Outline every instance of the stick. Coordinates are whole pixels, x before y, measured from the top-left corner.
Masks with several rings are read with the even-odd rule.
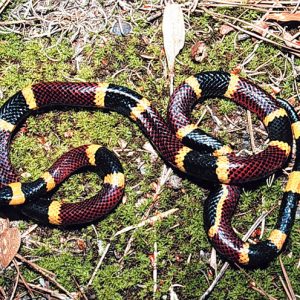
[[[51,282],[61,290],[67,295],[72,298],[72,294],[65,289],[65,288],[49,275],[48,274],[47,272],[36,264],[29,261],[19,254],[15,254],[17,255],[15,257],[22,261],[22,262],[27,264],[32,268],[38,272],[44,277]],[[29,283],[28,285],[30,286]]]

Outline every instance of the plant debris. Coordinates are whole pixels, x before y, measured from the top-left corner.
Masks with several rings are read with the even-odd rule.
[[[17,253],[20,247],[21,241],[21,235],[19,229],[15,227],[13,228],[9,227],[9,223],[8,220],[2,219],[0,219],[0,226],[1,230],[0,235],[0,269],[5,269],[11,262]]]

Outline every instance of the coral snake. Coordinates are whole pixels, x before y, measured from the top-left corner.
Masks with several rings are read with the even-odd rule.
[[[116,156],[105,148],[95,145],[85,145],[74,149],[63,155],[51,168],[35,181],[30,183],[20,183],[9,159],[9,150],[11,137],[18,124],[34,111],[48,107],[89,107],[106,109],[117,112],[128,117],[138,125],[166,163],[181,172],[206,181],[213,182],[213,188],[205,202],[204,213],[205,227],[209,239],[218,252],[227,259],[238,264],[251,267],[261,267],[266,265],[280,253],[291,231],[300,194],[300,121],[292,107],[286,101],[274,98],[254,84],[233,74],[221,71],[201,72],[190,77],[174,91],[169,103],[167,122],[161,117],[149,100],[128,88],[112,84],[102,83],[65,83],[61,82],[39,83],[25,88],[10,98],[0,109],[0,205],[18,205],[23,213],[41,222],[64,226],[89,222],[104,216],[119,203],[124,191],[124,176],[122,168]],[[247,157],[236,156],[230,147],[204,132],[190,121],[191,112],[196,103],[203,102],[206,98],[227,98],[256,114],[263,123],[268,133],[269,141],[267,148],[257,154]],[[292,152],[293,141],[295,141],[296,157],[292,172],[289,175],[282,200],[277,223],[266,240],[253,244],[241,241],[231,227],[231,221],[243,184],[265,178],[282,168],[287,162]],[[65,203],[47,199],[46,194],[55,188],[75,171],[88,166],[94,167],[100,174],[103,180],[102,190],[96,196],[79,203]]]

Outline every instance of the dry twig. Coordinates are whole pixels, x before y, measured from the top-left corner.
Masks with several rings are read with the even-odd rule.
[[[261,28],[257,25],[237,18],[222,14],[213,12],[205,8],[201,9],[214,18],[223,23],[227,24],[237,30],[247,34],[259,40],[262,40],[266,42],[276,46],[287,50],[291,53],[299,57],[300,57],[300,49],[293,48],[287,45],[290,41],[275,34],[269,31],[268,30],[268,35],[273,38],[274,38],[279,41],[278,42],[264,36],[258,34],[254,31],[248,30],[243,27],[234,24],[228,21],[227,20],[227,19],[240,22],[241,23],[253,30],[261,30]]]
[[[13,263],[17,271],[17,274],[20,279],[21,279],[22,283],[26,288],[29,294],[32,299],[34,298],[34,296],[31,289],[28,285],[28,284],[24,278],[21,273],[18,265],[15,259],[14,258]],[[13,295],[12,294],[11,299],[15,299],[13,298],[14,292]],[[18,284],[18,281],[17,282]]]
[[[0,15],[2,13],[7,6],[11,1],[12,0],[1,0],[0,3]]]
[[[27,282],[28,287],[44,296],[48,295],[54,298],[49,298],[52,299],[64,300],[69,299],[77,299],[73,297],[75,296],[71,294],[68,295],[69,298],[66,298],[66,295],[61,294],[56,291],[51,290],[47,288],[46,288],[36,285],[28,283]],[[23,281],[22,283],[21,281],[20,283],[24,285]]]
[[[299,5],[299,1],[295,0],[282,0],[278,1],[268,0],[257,1],[253,0],[251,1],[237,0],[236,1],[232,0],[203,0],[198,3],[199,8],[200,7],[240,7],[242,8],[255,10],[262,11],[268,11],[271,9],[277,12],[277,11],[280,12],[284,10],[290,10],[294,11],[298,6]]]
[[[286,270],[284,265],[282,261],[281,255],[280,254],[279,259],[280,265],[283,273],[286,284],[286,286],[284,283],[281,277],[280,278],[281,281],[289,299],[294,300],[296,299],[296,297],[290,281]]]
[[[51,276],[48,274],[48,270],[46,273],[45,269],[42,268],[36,264],[26,259],[22,256],[19,254],[18,253],[15,257],[24,263],[25,263],[35,270],[48,280],[51,282],[61,290],[67,295],[70,297],[72,297],[71,293],[69,292]],[[30,286],[29,283],[28,285]]]

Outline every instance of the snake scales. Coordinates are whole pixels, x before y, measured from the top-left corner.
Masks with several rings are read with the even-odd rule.
[[[128,88],[106,83],[64,83],[58,82],[40,83],[27,87],[10,98],[0,109],[0,205],[19,205],[23,213],[41,222],[64,226],[89,222],[104,216],[118,204],[123,195],[125,182],[122,168],[117,158],[108,150],[97,145],[86,145],[76,148],[65,154],[46,172],[36,181],[29,183],[20,183],[9,159],[9,149],[11,137],[17,125],[35,110],[50,107],[93,107],[115,111],[129,118],[138,125],[166,163],[181,172],[203,180],[213,182],[214,186],[205,202],[204,213],[205,227],[209,239],[218,252],[227,259],[238,264],[253,267],[260,267],[266,265],[280,253],[291,231],[300,194],[300,121],[292,107],[285,101],[274,98],[252,83],[233,74],[218,71],[201,73],[190,77],[176,89],[170,100],[166,122],[147,99]],[[208,98],[225,97],[256,114],[266,127],[270,142],[265,150],[247,158],[236,156],[230,147],[202,131],[195,125],[190,123],[190,115],[194,105]],[[281,169],[288,160],[292,152],[293,140],[296,148],[296,159],[285,188],[277,223],[267,239],[256,244],[245,243],[235,234],[231,226],[231,221],[243,184],[266,177]],[[54,189],[72,173],[79,169],[88,166],[94,166],[100,173],[103,180],[103,189],[92,198],[79,203],[62,203],[57,201],[45,200],[43,195]]]

